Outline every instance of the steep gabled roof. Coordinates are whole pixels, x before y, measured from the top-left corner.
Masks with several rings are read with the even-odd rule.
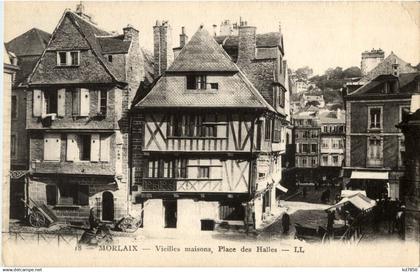
[[[235,108],[257,108],[269,110],[275,112],[274,108],[270,106],[257,90],[232,60],[228,57],[224,51],[204,29],[200,28],[194,35],[175,60],[170,69],[159,78],[155,83],[148,94],[135,106],[138,108],[158,108],[162,107],[183,108],[202,108],[206,107]],[[218,90],[186,90],[185,75],[174,74],[173,72],[182,72],[187,73],[200,71],[201,72],[207,71],[211,67],[211,72],[224,72],[223,75],[218,76]],[[205,69],[200,68],[199,62],[194,62],[198,58]],[[187,61],[193,61],[190,67]],[[215,55],[219,59],[214,59]],[[186,70],[188,66],[190,70]]]
[[[267,32],[269,33],[256,34],[256,46],[259,47],[274,47],[281,46],[281,33],[279,32]],[[216,36],[215,39],[218,43],[223,45],[223,47],[230,48],[237,48],[239,43],[239,39],[238,35],[231,35],[229,36]]]
[[[408,63],[403,60],[396,55],[395,53],[391,52],[389,56],[387,57],[374,68],[359,80],[361,82],[367,82],[381,75],[392,74],[393,72],[393,66],[394,64],[398,64],[398,69],[400,74],[404,73],[408,73],[417,72],[417,69],[413,67]]]
[[[113,36],[97,37],[98,40],[103,54],[116,54],[127,53],[130,47],[131,43],[130,41],[124,41],[124,35],[121,35],[117,36]]]
[[[50,40],[35,68],[30,76],[30,84],[41,84],[53,81],[57,83],[72,83],[79,82],[84,80],[103,83],[110,82],[125,82],[125,68],[119,65],[108,62],[103,55],[102,48],[97,37],[112,36],[108,32],[98,28],[97,26],[71,11],[65,11]],[[55,65],[54,51],[48,49],[57,50],[63,48],[67,49],[69,43],[71,44],[69,49],[74,49],[72,41],[62,29],[64,26],[71,27],[73,36],[80,33],[81,39],[78,37],[80,43],[79,46],[90,49],[92,53],[96,58],[96,62],[86,62],[86,65],[91,65],[84,70],[78,69],[52,69]],[[58,36],[60,32],[61,37]],[[36,72],[40,69],[39,73]]]
[[[237,72],[238,69],[231,60],[229,56],[210,35],[203,27],[200,27],[190,40],[187,45],[185,45],[173,63],[166,72]]]
[[[24,56],[40,56],[46,47],[51,36],[52,35],[42,30],[35,28],[33,28],[18,36],[5,44],[8,51],[13,52],[17,57]]]
[[[417,80],[417,82],[420,78],[420,72],[416,72],[412,73],[408,73],[400,74],[398,78],[390,74],[384,75],[380,75],[375,78],[353,92],[346,96],[353,97],[369,95],[373,94],[374,95],[395,95],[399,93],[407,93],[411,92],[416,91],[416,86],[412,89],[406,88],[410,85]],[[386,82],[390,81],[394,81],[397,80],[399,89],[398,93],[394,93],[384,94],[378,88]]]

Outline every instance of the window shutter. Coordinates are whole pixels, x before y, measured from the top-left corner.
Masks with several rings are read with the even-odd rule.
[[[80,91],[80,100],[81,104],[80,111],[80,116],[88,116],[89,114],[90,102],[89,93],[89,89],[84,89],[83,87]]]
[[[61,135],[59,134],[45,134],[44,137],[44,160],[47,161],[60,161],[61,141]]]
[[[110,136],[103,136],[101,137],[100,150],[100,160],[103,161],[109,161],[110,159]]]
[[[91,137],[91,151],[90,149],[91,154],[90,155],[91,161],[95,162],[99,161],[100,151],[100,138],[99,134],[92,134]]]
[[[65,116],[65,102],[66,90],[64,89],[59,89],[57,93],[57,114],[58,116],[63,117]]]
[[[73,134],[68,134],[67,137],[67,143],[66,160],[69,161],[78,161],[79,155],[79,150],[77,142],[77,135]]]
[[[42,114],[42,100],[43,95],[41,90],[38,90],[34,89],[33,92],[33,116],[36,117],[40,117]]]
[[[66,52],[66,65],[68,66],[72,65],[71,54],[71,52]]]

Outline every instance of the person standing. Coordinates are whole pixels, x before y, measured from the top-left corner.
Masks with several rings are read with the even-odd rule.
[[[290,226],[290,215],[289,217],[288,213],[284,213],[282,217],[282,222],[283,234],[286,235],[288,234]]]

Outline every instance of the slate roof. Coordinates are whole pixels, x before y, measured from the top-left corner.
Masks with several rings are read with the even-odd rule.
[[[155,83],[148,94],[135,106],[138,108],[159,108],[163,107],[186,108],[214,107],[233,108],[258,108],[265,109],[276,112],[266,101],[243,73],[215,41],[206,30],[200,27],[174,61],[172,65]],[[180,71],[185,72],[208,71],[209,67],[214,72],[226,72],[218,78],[218,91],[206,90],[186,90],[185,75],[180,75],[172,73]],[[201,59],[201,66],[193,59]],[[187,61],[193,61],[193,64],[188,64]],[[210,50],[210,54],[205,50]],[[205,67],[203,71],[201,67]]]
[[[256,46],[259,47],[273,47],[280,46],[281,44],[281,33],[277,32],[267,32],[269,33],[257,34],[256,35]],[[226,48],[233,47],[238,47],[239,41],[238,35],[232,35],[228,36],[216,36],[215,39],[218,43],[223,45],[223,47],[228,47]]]
[[[97,36],[111,36],[111,33],[104,30],[100,29],[76,14],[70,11],[67,12],[67,13],[82,33],[83,35],[89,43],[93,50],[104,66],[109,72],[113,78],[114,78],[118,81],[125,81],[125,69],[120,69],[111,63],[106,61],[103,55],[102,49]]]
[[[339,119],[336,111],[328,111],[322,112],[320,111],[318,116],[322,124],[323,123],[345,123],[345,116],[346,115],[342,114]]]
[[[128,53],[131,43],[130,41],[124,41],[124,35],[118,35],[120,36],[102,37],[97,37],[98,40],[103,54],[121,54]]]
[[[51,34],[36,28],[33,28],[18,36],[5,44],[6,47],[9,52],[13,52],[17,56],[19,69],[16,73],[14,84],[16,86],[22,83],[26,83],[28,77],[32,71],[47,45],[50,38]]]
[[[229,56],[210,35],[203,27],[200,27],[198,31],[194,34],[189,42],[183,48],[172,64],[167,70],[167,72],[213,72],[217,71],[232,72],[237,72],[238,70],[237,66],[232,62]]]
[[[24,56],[40,56],[43,52],[49,41],[51,34],[37,28],[33,28],[11,40],[5,44],[8,51],[13,52],[17,57]]]
[[[397,56],[395,53],[391,52],[389,56],[387,57],[374,68],[359,80],[361,82],[367,82],[381,75],[392,74],[393,72],[393,64],[398,64],[399,74],[417,72],[417,69]]]
[[[398,78],[392,75],[380,75],[375,78],[369,82],[348,95],[348,97],[362,96],[371,95],[396,95],[399,93],[410,93],[417,90],[415,85],[414,88],[410,88],[410,85],[414,85],[415,81],[420,81],[420,72],[415,72],[413,73],[408,73],[400,74]],[[397,94],[395,93],[384,94],[380,92],[377,88],[387,81],[391,81],[394,80],[399,80],[399,89]]]

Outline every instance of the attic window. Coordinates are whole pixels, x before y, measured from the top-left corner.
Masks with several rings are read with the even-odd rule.
[[[113,61],[113,56],[112,55],[108,55],[108,61],[111,62]]]
[[[187,89],[190,90],[205,90],[206,88],[207,83],[207,79],[206,75],[187,75]]]
[[[80,52],[78,51],[58,51],[57,54],[57,66],[79,66],[80,58]]]

